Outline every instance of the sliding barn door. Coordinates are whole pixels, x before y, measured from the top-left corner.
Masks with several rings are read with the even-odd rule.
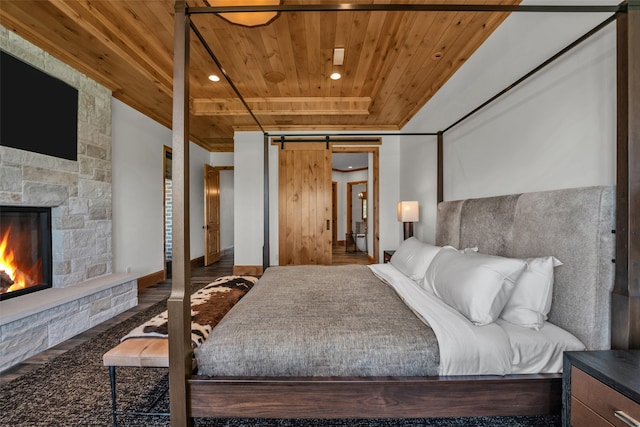
[[[332,227],[331,223],[332,205],[331,150],[327,148],[325,143],[291,143],[287,142],[279,152],[279,265],[331,264]]]

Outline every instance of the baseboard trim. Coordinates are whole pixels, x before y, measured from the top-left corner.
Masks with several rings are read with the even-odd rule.
[[[234,265],[233,270],[233,275],[246,275],[261,276],[263,273],[263,267],[259,265]]]
[[[167,279],[166,270],[161,270],[138,278],[138,290],[144,289]],[[202,257],[195,258],[190,261],[190,268],[193,269],[204,266],[204,256],[200,256]]]
[[[164,269],[138,278],[137,281],[138,286],[138,290],[141,290],[158,283],[166,279],[165,273]]]
[[[190,265],[191,269],[193,269],[204,266],[204,256],[203,256],[190,260]]]

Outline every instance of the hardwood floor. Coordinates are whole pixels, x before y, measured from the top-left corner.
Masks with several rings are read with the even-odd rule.
[[[39,368],[52,358],[57,356],[92,338],[113,326],[148,308],[154,304],[169,297],[171,289],[171,280],[168,279],[139,291],[138,300],[138,305],[76,336],[25,360],[0,374],[0,385],[3,385],[14,379]],[[207,284],[219,277],[232,274],[234,261],[233,251],[225,252],[219,261],[209,266],[194,268],[191,272],[191,284]],[[361,252],[353,253],[346,253],[344,246],[335,246],[333,252],[334,264],[369,264],[367,254]]]
[[[345,252],[345,245],[334,245],[332,249],[332,265],[359,264],[370,264],[368,254],[360,251],[356,252]]]

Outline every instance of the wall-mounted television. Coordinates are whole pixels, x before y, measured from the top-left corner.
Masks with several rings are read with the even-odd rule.
[[[71,160],[77,160],[78,89],[24,62],[5,52],[0,51],[0,145],[29,151]]]

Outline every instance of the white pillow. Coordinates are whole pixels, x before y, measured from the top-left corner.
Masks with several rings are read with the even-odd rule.
[[[563,264],[553,256],[544,257],[525,259],[527,267],[516,283],[511,297],[505,306],[500,316],[504,320],[517,325],[538,330],[543,326],[551,307],[554,278],[554,268]]]
[[[429,265],[441,248],[437,246],[431,245],[420,241],[414,237],[412,237],[403,241],[390,259],[390,263],[401,272],[413,280],[418,281],[422,280]]]
[[[423,286],[432,287],[435,293],[445,302],[454,308],[476,325],[485,325],[493,322],[497,319],[512,294],[516,281],[527,266],[524,260],[514,259],[475,253],[461,253],[454,249],[445,247],[435,256],[426,273]]]

